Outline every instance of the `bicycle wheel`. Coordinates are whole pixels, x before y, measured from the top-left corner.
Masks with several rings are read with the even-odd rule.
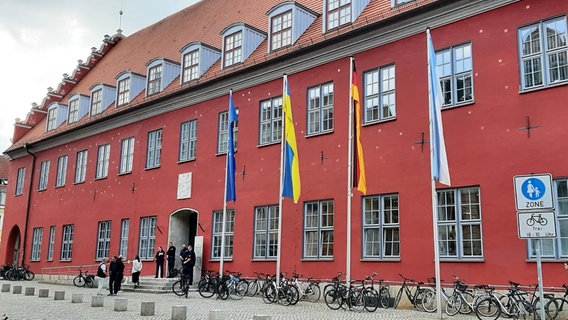
[[[362,293],[364,301],[364,309],[370,312],[374,312],[379,307],[380,301],[378,292],[374,289],[369,288],[365,288]]]
[[[390,292],[388,287],[381,287],[379,291],[379,306],[382,308],[389,308],[390,306],[390,301],[391,297],[390,296]]]
[[[428,291],[423,291],[421,296],[421,300],[417,297],[415,306],[419,309],[420,305],[422,309],[427,312],[432,313],[437,311],[437,299],[436,294],[435,292],[431,290],[426,290]]]
[[[248,288],[248,284],[242,280],[232,284],[229,288],[229,295],[232,299],[237,300],[239,300],[243,298]]]
[[[401,287],[398,292],[396,296],[393,304],[393,308],[397,308],[402,298],[403,291],[403,287]]]
[[[329,289],[324,295],[324,300],[326,304],[329,308],[333,310],[337,310],[341,308],[342,302],[342,300],[340,292],[339,292],[334,289]]]
[[[181,296],[185,294],[183,290],[183,285],[182,280],[178,280],[172,285],[172,289],[173,293],[177,295],[177,296]]]
[[[460,314],[469,314],[473,312],[473,311],[472,307],[475,305],[474,302],[476,298],[475,297],[472,293],[466,291],[461,293],[463,298],[460,310],[459,311]]]
[[[214,295],[216,291],[215,286],[211,281],[207,281],[209,282],[204,282],[198,287],[198,291],[201,296],[205,298],[210,298]]]
[[[92,288],[94,287],[94,277],[92,276],[87,276],[85,279],[85,283],[87,287]]]
[[[26,271],[24,275],[24,279],[28,281],[32,281],[35,277],[35,274],[31,271]],[[92,286],[91,287],[92,289]]]
[[[229,296],[229,288],[226,283],[225,281],[220,281],[217,288],[217,297],[221,299],[222,300],[227,300]]]
[[[321,295],[321,291],[319,285],[315,283],[310,283],[307,288],[306,291],[306,300],[310,302],[315,302],[319,301]]]
[[[455,293],[447,299],[446,304],[445,311],[449,316],[453,316],[459,313],[460,310],[462,306],[462,301],[460,296],[456,293]]]
[[[289,286],[285,286],[278,289],[278,303],[282,305],[286,306],[290,305],[292,300],[291,301],[290,295],[292,294]]]
[[[435,302],[435,296],[436,296],[435,292],[431,289],[420,288],[418,292],[416,294],[413,301],[412,302],[416,309],[420,311],[426,311],[424,305],[424,299],[425,295],[430,295],[430,299],[431,299],[433,294],[434,300],[434,304]]]
[[[482,320],[489,319],[498,319],[501,313],[499,302],[495,298],[491,297],[487,297],[479,301],[475,307],[475,313],[478,319]]]
[[[259,287],[258,280],[254,280],[248,284],[248,286],[246,294],[248,296],[254,296],[258,293],[259,289]]]
[[[262,298],[265,303],[270,304],[276,302],[278,297],[276,286],[272,283],[268,284],[267,283],[262,293]]]
[[[86,282],[84,278],[81,276],[76,276],[73,280],[73,284],[78,287],[84,287]]]
[[[349,306],[351,310],[358,312],[362,312],[365,308],[365,298],[362,292],[363,291],[358,291],[350,290],[349,295]]]
[[[568,314],[564,314],[564,317],[559,317],[561,311],[559,308],[563,303],[563,299],[561,298],[557,298],[549,301],[545,306],[546,319],[565,319]],[[538,309],[537,312],[541,312]]]

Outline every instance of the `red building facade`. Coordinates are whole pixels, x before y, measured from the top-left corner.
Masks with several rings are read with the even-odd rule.
[[[347,253],[348,161],[350,86],[350,56],[356,60],[364,116],[362,134],[367,176],[367,196],[354,190],[351,225],[351,259],[352,279],[377,271],[383,279],[398,280],[399,272],[421,280],[434,275],[433,223],[429,142],[426,29],[430,27],[438,58],[438,70],[444,98],[442,114],[452,186],[437,185],[438,205],[437,220],[442,278],[456,274],[473,283],[536,282],[535,247],[518,236],[513,176],[547,172],[552,175],[556,208],[557,238],[543,240],[542,249],[545,286],[559,286],[565,277],[561,263],[568,258],[563,203],[568,199],[568,170],[564,164],[565,102],[568,92],[567,5],[562,1],[547,0],[503,1],[438,1],[354,0],[345,2],[303,0],[295,2],[203,1],[130,36],[119,33],[111,37],[39,104],[15,130],[14,143],[5,153],[12,159],[0,256],[3,263],[29,263],[35,272],[49,267],[92,264],[109,255],[139,256],[150,262],[158,247],[203,239],[202,267],[217,270],[219,264],[226,156],[227,114],[230,88],[239,113],[236,181],[237,201],[228,203],[226,267],[252,276],[254,271],[274,273],[276,268],[282,113],[282,75],[288,74],[299,154],[302,191],[299,203],[283,200],[281,269],[327,279],[346,269]]]

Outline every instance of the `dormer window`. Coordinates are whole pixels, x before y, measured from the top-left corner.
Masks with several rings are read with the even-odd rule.
[[[239,31],[225,37],[224,48],[224,67],[228,67],[242,62],[242,31]]]
[[[117,81],[117,95],[116,99],[117,103],[117,108],[128,104],[145,89],[146,85],[146,79],[144,76],[128,71],[126,71],[121,73],[116,77]]]
[[[195,80],[199,78],[199,50],[197,49],[183,55],[183,82],[188,82],[192,80]]]
[[[109,106],[115,102],[116,96],[116,88],[114,87],[102,84],[98,84],[91,87],[91,98],[90,115],[95,116],[100,114],[104,112]]]
[[[392,0],[392,5],[393,7],[406,3],[413,1],[416,1],[414,0]]]
[[[91,116],[96,115],[102,113],[102,89],[98,89],[100,90],[93,91],[91,97]]]
[[[130,78],[125,78],[127,79],[120,80],[118,83],[118,89],[117,106],[121,106],[126,104],[130,102]]]
[[[146,96],[150,96],[161,92],[176,78],[180,76],[180,66],[176,63],[169,60],[163,59],[154,59],[147,65],[148,69],[148,75],[146,87]]]
[[[90,103],[90,97],[78,94],[74,94],[69,99],[69,113],[67,122],[70,124],[77,122],[89,113]]]
[[[281,14],[274,16],[271,21],[271,46],[272,50],[276,50],[286,46],[290,46],[292,43],[292,9]]]
[[[50,131],[55,129],[56,128],[57,112],[57,108],[51,108],[50,110],[49,108],[47,115],[48,119],[47,124],[47,131]]]
[[[370,0],[324,0],[324,18],[323,31],[327,32],[331,30],[337,29],[355,22],[365,8],[370,2]]]
[[[79,99],[69,100],[69,112],[68,123],[73,123],[78,121],[79,119]]]
[[[215,63],[220,59],[221,55],[220,50],[199,42],[193,42],[181,49],[182,73],[180,81],[180,85],[192,81],[197,80]]]
[[[47,116],[47,125],[46,130],[49,131],[57,129],[59,126],[67,120],[68,110],[68,106],[58,103],[53,103],[48,107]]]
[[[251,55],[266,38],[266,34],[263,32],[243,23],[237,23],[228,27],[221,33],[223,36],[223,57],[222,66],[225,68],[233,66],[245,62],[247,58]]]

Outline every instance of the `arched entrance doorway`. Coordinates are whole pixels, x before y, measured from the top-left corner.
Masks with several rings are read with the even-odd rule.
[[[20,260],[21,250],[20,251],[21,241],[21,235],[20,230],[18,226],[14,226],[10,231],[6,247],[6,256],[3,258],[6,264],[18,265]]]
[[[197,235],[198,221],[198,212],[194,210],[188,209],[181,209],[171,214],[170,218],[169,235],[169,241],[174,243],[174,244],[178,249],[178,253],[181,248],[183,243],[188,243],[194,246],[195,240],[195,236]]]

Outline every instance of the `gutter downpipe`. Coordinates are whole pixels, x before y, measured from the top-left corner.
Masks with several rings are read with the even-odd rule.
[[[29,218],[31,209],[31,205],[32,187],[34,177],[35,169],[36,155],[29,150],[28,144],[24,144],[23,148],[24,148],[25,152],[32,156],[32,163],[31,174],[28,191],[28,198],[27,202],[26,215],[24,229],[23,241],[22,254],[21,265],[23,266],[25,264],[27,240],[28,236],[29,222]]]

